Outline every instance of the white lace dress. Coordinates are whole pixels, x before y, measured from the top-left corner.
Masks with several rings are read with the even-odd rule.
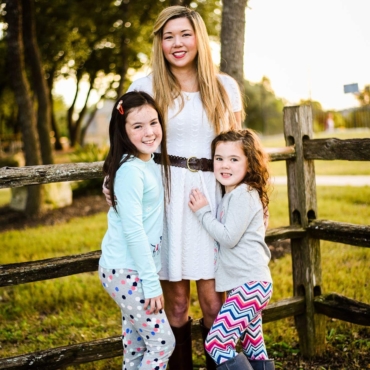
[[[189,195],[193,188],[198,188],[206,195],[215,216],[217,206],[221,198],[221,190],[215,179],[213,172],[192,172],[187,169],[175,167],[171,167],[171,193],[170,202],[166,208],[161,255],[162,259],[162,268],[159,275],[161,280],[179,281],[183,279],[195,280],[215,278],[214,270],[216,254],[216,249],[214,241],[200,224],[197,218],[190,209],[188,205]],[[185,105],[182,111],[178,113],[179,101],[176,101],[176,106],[169,110],[167,129],[167,146],[168,154],[185,157],[211,158],[211,143],[215,135],[215,131],[209,122],[201,101],[199,92],[191,93],[184,92]],[[229,75],[218,75],[219,79],[223,84],[230,98],[232,106],[234,112],[241,111],[241,99],[237,84]],[[153,95],[151,75],[139,79],[132,83],[127,91],[140,90]]]

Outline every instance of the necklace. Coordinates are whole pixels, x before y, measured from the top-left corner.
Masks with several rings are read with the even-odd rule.
[[[182,91],[185,96],[185,99],[188,101],[190,101],[192,96],[191,94],[193,93],[196,88],[197,82],[197,80],[195,80],[194,83],[189,92]]]

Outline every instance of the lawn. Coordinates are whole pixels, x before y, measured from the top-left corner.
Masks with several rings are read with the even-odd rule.
[[[117,307],[100,286],[96,273],[86,273],[67,277],[11,287],[0,288],[0,345],[2,357],[8,357],[55,347],[120,335],[120,317]],[[98,250],[106,228],[106,216],[104,212],[88,217],[71,219],[68,223],[0,233],[1,251],[1,264],[36,260]],[[326,359],[336,358],[349,359],[342,367],[315,366],[300,360],[298,340],[293,317],[264,325],[265,338],[270,356],[277,358],[276,367],[280,369],[350,369],[365,368],[361,359],[370,353],[370,332],[369,328],[326,318],[327,342]],[[321,246],[323,293],[334,292],[370,304],[370,249],[322,241]],[[317,186],[318,218],[365,225],[370,225],[370,187],[331,187]],[[270,266],[274,282],[273,302],[292,296],[292,270],[290,253],[270,262]],[[370,162],[324,161],[315,161],[316,175],[370,175]],[[287,191],[286,186],[274,186],[270,199],[270,228],[289,225]],[[74,367],[89,370],[120,368],[121,358],[116,358]],[[338,132],[330,135],[339,139],[369,137],[370,131]],[[191,314],[195,318],[202,316],[193,283],[191,301]],[[263,138],[263,143],[268,147],[285,147],[284,138],[280,137]],[[285,161],[271,163],[272,176],[285,175]],[[0,189],[0,207],[10,202],[10,189]],[[203,361],[195,356],[195,363],[199,365]],[[324,133],[315,137],[325,137]]]
[[[0,289],[0,343],[3,356],[12,356],[24,353],[112,336],[120,335],[120,317],[117,307],[100,286],[96,273],[86,273],[68,277]],[[10,231],[0,234],[2,249],[1,260],[4,264],[59,256],[98,250],[106,225],[106,215],[102,213],[89,217],[74,219],[67,223],[48,227],[44,226],[21,231]],[[321,242],[323,278],[322,292],[335,292],[370,304],[370,293],[368,285],[370,278],[370,249],[354,247],[337,243]],[[351,187],[338,187],[334,188],[318,187],[318,202],[319,218],[370,225],[370,187],[358,188],[355,194]],[[298,340],[292,317],[286,320],[264,324],[264,331],[269,353],[276,358],[282,358],[277,364],[277,368],[288,368],[284,359],[299,356]],[[328,351],[336,351],[340,348],[357,353],[368,351],[370,347],[369,335],[370,331],[366,328],[334,320],[327,319],[327,329]],[[273,302],[292,296],[291,258],[289,254],[270,263],[274,282]],[[270,228],[288,225],[286,186],[276,186],[271,196],[270,211],[271,215]],[[77,366],[82,369],[96,369],[119,368],[120,358]],[[193,317],[199,318],[201,313],[193,285],[191,310]]]

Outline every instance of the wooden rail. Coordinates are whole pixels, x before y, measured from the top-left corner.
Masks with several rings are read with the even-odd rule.
[[[22,187],[22,186],[42,184],[57,182],[84,180],[103,177],[103,161],[98,162],[84,163],[75,163],[33,166],[17,167],[6,167],[0,168],[0,188]],[[275,148],[269,150],[270,161],[277,161],[295,158],[295,151],[293,146],[289,147]]]
[[[313,238],[335,242],[364,247],[370,248],[370,225],[359,225],[347,223],[328,221],[330,220],[316,220],[308,224],[307,230],[310,236]]]
[[[328,139],[319,139],[303,140],[303,146],[304,158],[307,160],[337,160],[360,161],[370,161],[370,139],[351,139],[343,140],[332,138]]]
[[[0,287],[10,286],[62,277],[80,273],[96,271],[98,267],[98,261],[101,254],[101,250],[87,253],[47,259],[35,261],[12,264],[0,265]],[[266,242],[270,243],[274,241],[290,238],[298,238],[305,234],[305,230],[297,226],[289,226],[268,230],[266,237]]]

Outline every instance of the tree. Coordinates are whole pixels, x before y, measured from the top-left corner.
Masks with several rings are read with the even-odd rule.
[[[30,87],[25,73],[24,52],[24,48],[22,34],[22,13],[21,0],[6,0],[6,13],[5,18],[8,26],[6,36],[8,48],[8,69],[12,86],[15,96],[17,102],[25,155],[26,165],[40,165],[41,161],[38,144],[38,140],[36,128],[36,121],[35,114],[31,98]],[[36,215],[40,210],[41,204],[41,186],[29,186],[25,211],[28,216]]]
[[[244,55],[245,11],[248,0],[230,0],[226,1],[223,1],[221,33],[221,70],[234,78],[239,85],[242,92],[244,88],[244,71],[243,67],[244,63]]]
[[[23,37],[25,49],[27,57],[27,63],[30,67],[33,80],[33,91],[36,93],[38,106],[37,117],[37,128],[39,137],[42,161],[43,164],[53,164],[53,159],[52,148],[50,140],[51,122],[51,108],[50,95],[46,81],[45,74],[42,65],[40,53],[37,42],[35,28],[34,0],[22,0]]]
[[[370,106],[370,85],[366,85],[362,91],[356,96],[361,106]]]
[[[247,116],[244,125],[264,134],[275,134],[283,132],[283,108],[285,104],[283,100],[276,97],[274,92],[271,86],[270,81],[267,77],[263,77],[260,83],[255,84],[245,81],[245,87],[244,89],[247,101],[247,106],[246,110]]]

